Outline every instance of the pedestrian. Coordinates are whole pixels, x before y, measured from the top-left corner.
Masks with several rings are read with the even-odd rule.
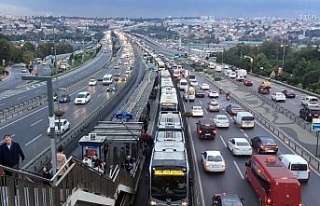
[[[5,141],[0,147],[0,164],[4,165],[4,166],[19,170],[19,169],[20,157],[23,162],[25,160],[25,156],[19,144],[13,141],[12,140],[12,136],[9,134],[5,134],[4,137],[4,141]],[[8,175],[12,176],[12,172],[6,171],[5,170],[5,174]]]
[[[61,144],[58,148],[57,159],[57,167],[58,179],[60,179],[65,173],[69,167],[69,165],[65,164],[67,161],[66,155],[64,153],[64,149],[62,145]],[[65,165],[65,167],[62,166]]]
[[[85,164],[90,167],[92,167],[93,166],[91,158],[90,158],[86,155],[84,155],[83,162]]]
[[[93,168],[97,170],[98,171],[103,173],[104,171],[104,166],[105,166],[104,162],[99,159],[96,153],[95,155],[94,153],[93,158]]]
[[[143,121],[144,134],[145,133],[147,133],[148,129],[148,124],[149,124],[146,116]]]
[[[109,146],[107,142],[104,146],[104,159],[105,163],[107,161],[107,157],[109,148]]]

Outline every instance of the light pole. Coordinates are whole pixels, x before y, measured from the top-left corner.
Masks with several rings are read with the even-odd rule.
[[[223,64],[224,60],[224,48],[222,46],[221,50],[222,48],[222,54],[221,59],[222,57],[221,64]]]
[[[56,162],[56,150],[55,131],[55,122],[54,111],[53,94],[53,90],[52,77],[45,77],[27,76],[22,76],[22,80],[42,81],[46,81],[47,83],[47,92],[48,104],[49,118],[50,138],[51,157],[52,161],[52,169],[53,177],[55,174],[57,169]]]
[[[281,46],[283,49],[282,63],[282,71],[284,68],[285,54],[286,49],[285,51],[285,48],[289,45],[281,45]]]

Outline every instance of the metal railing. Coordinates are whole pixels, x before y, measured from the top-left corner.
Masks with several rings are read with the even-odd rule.
[[[0,165],[0,169],[11,173],[11,176],[5,175],[0,176],[0,206],[27,206],[31,205],[36,206],[49,206],[66,205],[66,202],[76,189],[81,189],[87,192],[107,197],[116,200],[119,193],[125,189],[121,185],[125,186],[130,189],[130,191],[126,190],[125,192],[134,193],[140,177],[140,172],[129,173],[120,167],[116,167],[112,178],[95,170],[76,159],[71,157],[66,164],[69,166],[67,170],[60,179],[56,176],[49,180],[25,171],[12,169]],[[140,168],[143,161],[137,161],[136,168]]]
[[[320,172],[320,160],[305,148],[296,141],[289,136],[282,130],[278,128],[275,124],[271,122],[261,115],[253,108],[250,107],[250,105],[240,100],[237,96],[232,93],[232,91],[229,91],[230,93],[231,100],[235,102],[249,112],[254,115],[255,119],[261,123],[270,131],[280,140],[299,155],[306,159],[309,163],[316,171]],[[220,84],[211,79],[212,77],[207,78],[215,85],[219,88]]]

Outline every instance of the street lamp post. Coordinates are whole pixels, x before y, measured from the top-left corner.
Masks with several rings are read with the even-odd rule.
[[[53,177],[55,174],[57,169],[56,162],[57,162],[56,157],[56,150],[55,131],[55,122],[54,111],[53,94],[53,90],[52,77],[45,77],[27,76],[22,76],[22,80],[42,81],[46,81],[47,83],[47,94],[48,102],[49,118],[50,138],[51,157],[52,161],[52,169]]]
[[[222,46],[222,54],[221,59],[222,57],[221,64],[223,64],[224,60],[224,48]]]
[[[283,49],[282,63],[282,70],[284,70],[284,65],[285,57],[285,53],[286,49],[285,48],[289,45],[281,45],[281,46]]]

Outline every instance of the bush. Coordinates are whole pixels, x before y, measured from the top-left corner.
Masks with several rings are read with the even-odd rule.
[[[188,111],[182,114],[184,115],[182,116],[187,117],[192,117],[192,112]]]
[[[210,70],[206,70],[206,74],[207,72],[208,74],[214,76],[212,77],[216,77],[214,75],[214,71]]]
[[[195,70],[197,72],[203,72],[204,68],[202,67],[196,67]]]

